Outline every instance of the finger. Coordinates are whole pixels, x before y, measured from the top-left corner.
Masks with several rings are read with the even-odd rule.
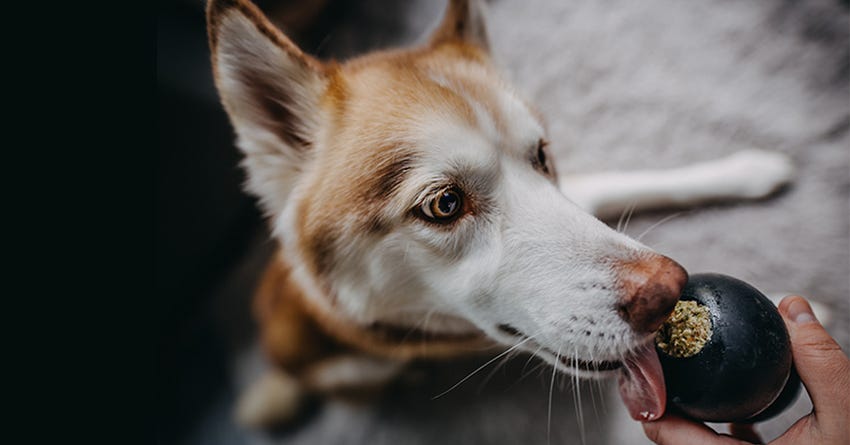
[[[742,442],[734,438],[718,435],[717,433],[706,426],[668,413],[664,415],[660,420],[642,423],[646,436],[653,442],[660,445],[675,445],[688,444],[721,445],[741,444]]]
[[[734,424],[730,424],[730,432],[731,436],[735,437],[742,440],[755,444],[759,444],[763,443],[763,442],[759,435],[755,430],[754,425],[750,424]]]
[[[810,306],[804,298],[797,296],[790,296],[783,299],[778,308],[785,321],[791,340],[794,363],[798,373],[811,398],[820,421],[824,416],[843,415],[846,422],[846,414],[850,409],[850,396],[847,389],[850,385],[850,361],[833,338],[826,331],[813,314]]]

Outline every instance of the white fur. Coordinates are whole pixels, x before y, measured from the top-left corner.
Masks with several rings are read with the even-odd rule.
[[[296,415],[303,393],[301,386],[295,378],[285,373],[278,371],[270,371],[259,379],[254,381],[241,396],[236,407],[235,417],[240,424],[251,427],[256,427],[271,424],[282,419],[290,419]]]
[[[467,102],[476,116],[476,126],[460,122],[454,114],[423,108],[399,138],[416,152],[416,162],[394,198],[388,200],[379,212],[394,218],[391,233],[379,236],[352,232],[334,252],[335,266],[322,277],[313,276],[299,250],[298,210],[303,200],[310,198],[309,177],[335,172],[318,172],[309,159],[268,132],[238,73],[251,69],[290,93],[294,106],[304,119],[299,130],[312,136],[314,152],[332,148],[332,143],[322,132],[318,100],[323,80],[259,34],[246,18],[236,15],[223,19],[217,66],[222,94],[236,128],[249,176],[248,189],[260,196],[267,212],[275,219],[274,233],[281,241],[295,281],[315,304],[345,320],[366,325],[373,322],[404,322],[415,328],[434,320],[430,328],[454,332],[478,330],[509,346],[521,341],[499,329],[504,323],[533,338],[521,347],[536,353],[560,369],[590,375],[563,366],[551,352],[582,360],[616,360],[648,339],[635,333],[616,311],[624,289],[618,288],[618,263],[635,261],[658,254],[601,223],[584,209],[606,214],[618,213],[625,206],[687,205],[715,198],[758,198],[789,180],[792,170],[787,159],[763,152],[745,152],[726,159],[676,170],[566,178],[563,188],[576,202],[570,201],[550,179],[532,165],[538,140],[545,136],[543,126],[514,91],[485,68],[459,59],[451,76],[460,76],[494,95],[484,101],[438,72],[427,73],[430,81],[453,91]],[[459,177],[469,198],[488,205],[480,213],[465,216],[448,229],[403,216]],[[352,376],[348,364],[328,374],[330,380]],[[338,223],[344,228],[355,226],[354,215],[340,214]],[[330,307],[329,293],[338,305]]]
[[[614,231],[564,197],[554,183],[530,165],[529,158],[544,130],[527,108],[509,89],[498,89],[497,111],[472,103],[480,124],[473,129],[443,115],[425,113],[417,132],[421,158],[398,194],[407,209],[428,196],[434,184],[442,184],[459,165],[472,166],[477,195],[485,195],[494,208],[487,214],[463,219],[449,232],[417,221],[399,225],[385,238],[352,240],[338,256],[344,259],[326,279],[331,289],[324,289],[304,267],[297,249],[289,247],[285,256],[294,262],[294,276],[317,304],[326,306],[328,290],[335,296],[339,308],[333,310],[358,323],[410,320],[413,326],[457,332],[477,329],[498,340],[511,345],[519,341],[497,330],[498,324],[507,324],[536,338],[523,347],[564,368],[536,344],[585,360],[614,360],[646,339],[635,335],[615,311],[621,293],[613,283],[618,279],[612,262],[633,260],[652,253],[647,248]],[[297,246],[296,208],[309,191],[296,187],[278,220],[275,233],[284,239],[284,246]],[[493,112],[507,117],[510,124],[502,133],[495,130]]]
[[[363,355],[341,355],[326,360],[314,366],[306,383],[311,389],[323,392],[332,392],[342,389],[380,385],[396,375],[405,364],[394,360],[389,360]]]
[[[276,214],[282,210],[288,198],[288,192],[293,188],[299,167],[309,162],[302,150],[290,146],[269,130],[268,119],[257,105],[248,85],[243,82],[242,72],[251,72],[255,77],[263,79],[288,94],[287,101],[300,118],[298,133],[313,136],[321,130],[321,111],[317,101],[326,84],[318,74],[300,65],[286,52],[262,35],[250,20],[237,11],[229,11],[221,20],[215,69],[218,74],[218,88],[238,136],[237,144],[245,155],[242,165],[248,173],[246,187],[250,192],[260,198],[264,210],[269,214]],[[283,98],[271,97],[272,100],[283,101]]]

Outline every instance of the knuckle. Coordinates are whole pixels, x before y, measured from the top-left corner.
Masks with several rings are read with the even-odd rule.
[[[797,347],[806,350],[823,353],[841,352],[841,349],[837,342],[822,328],[818,326],[812,326],[813,329],[806,330],[800,333],[792,339],[792,343]]]
[[[796,344],[807,351],[817,353],[827,353],[840,352],[841,350],[840,346],[832,339],[805,339]]]

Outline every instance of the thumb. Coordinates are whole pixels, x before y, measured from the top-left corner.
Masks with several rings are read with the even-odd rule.
[[[837,343],[827,332],[814,316],[811,307],[805,299],[799,296],[790,296],[783,299],[779,306],[779,310],[786,324],[791,339],[793,358],[796,369],[812,400],[818,420],[822,422],[832,420],[839,422],[847,422],[847,414],[850,409],[850,362]]]

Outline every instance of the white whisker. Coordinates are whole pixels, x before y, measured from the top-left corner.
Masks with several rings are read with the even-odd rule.
[[[597,381],[597,386],[599,393],[601,401],[602,409],[603,416],[607,414],[607,410],[606,399],[604,393],[603,381]]]
[[[627,231],[629,223],[636,208],[637,202],[633,202],[629,207],[628,215],[627,215],[622,231],[623,234]]]
[[[581,402],[581,391],[580,387],[581,383],[577,374],[575,376],[575,397],[579,428],[580,436],[582,444],[586,444],[585,437],[585,432],[584,423],[583,410]],[[574,355],[575,363],[578,363],[578,352],[575,348]]]
[[[525,370],[532,359],[537,358],[537,353],[542,349],[542,345],[529,358],[526,362],[521,371],[522,373],[518,379],[513,383],[505,389],[506,392],[515,386],[527,377],[536,371],[544,367],[549,364],[543,360],[540,360],[539,363],[527,371]]]
[[[560,348],[559,346],[556,356],[555,365],[553,365],[552,377],[550,382],[548,403],[547,426],[547,444],[551,443],[551,424],[552,404],[553,392],[555,377],[557,373],[557,364],[560,359]]]
[[[506,355],[500,360],[489,374],[484,378],[478,387],[476,392],[480,394],[484,387],[496,373],[498,370],[503,368],[506,363],[510,361],[513,357],[521,351],[519,350],[515,350],[510,353]]]
[[[533,354],[531,354],[521,370],[521,372],[525,372],[526,368],[532,359],[539,357],[537,355],[543,347],[542,345],[535,350]]]
[[[595,397],[593,389],[593,382],[591,382],[590,387],[590,392],[593,410],[594,410],[595,418],[598,419],[599,417],[595,401]],[[598,372],[598,366],[594,360],[593,349],[590,349],[589,354],[590,359],[591,363],[594,363],[594,370]]]
[[[434,400],[446,394],[459,386],[467,380],[490,364],[497,360],[503,356],[509,353],[523,344],[533,339],[535,336],[529,336],[523,340],[501,353],[491,359],[482,365],[448,389],[432,398]]]
[[[617,225],[615,230],[618,232],[622,233],[621,230],[620,230],[629,206],[626,206],[621,213],[620,217],[618,219]]]
[[[686,212],[677,212],[664,218],[653,224],[643,232],[637,237],[635,239],[639,241],[650,232],[659,226],[681,215]]]

